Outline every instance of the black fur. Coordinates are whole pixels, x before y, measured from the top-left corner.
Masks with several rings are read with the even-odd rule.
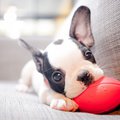
[[[92,77],[90,73],[89,72],[89,71],[84,71],[83,73],[78,76],[77,80],[83,82],[85,86],[86,85],[87,86],[91,84],[93,79],[93,75]]]

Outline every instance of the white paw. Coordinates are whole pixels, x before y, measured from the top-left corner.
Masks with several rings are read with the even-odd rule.
[[[29,92],[30,91],[28,86],[27,86],[23,84],[20,84],[16,86],[16,90],[22,92]]]
[[[64,99],[53,99],[50,104],[50,107],[54,109],[65,111],[76,111],[78,109],[78,105],[72,100],[68,98]]]

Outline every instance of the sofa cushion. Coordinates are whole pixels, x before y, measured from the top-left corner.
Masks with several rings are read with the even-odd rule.
[[[90,4],[90,6],[92,14],[92,25],[93,33],[95,40],[95,46],[94,51],[95,49],[95,55],[97,62],[104,71],[105,73],[105,75],[109,76],[114,77],[120,80],[120,2],[117,0],[98,0],[94,1],[94,4]]]

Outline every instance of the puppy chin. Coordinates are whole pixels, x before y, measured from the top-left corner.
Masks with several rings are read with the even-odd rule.
[[[71,99],[78,96],[79,95],[87,88],[85,85],[82,85],[78,90],[77,88],[75,92],[75,88],[74,90],[70,89],[72,90],[68,92],[66,92],[65,96]]]

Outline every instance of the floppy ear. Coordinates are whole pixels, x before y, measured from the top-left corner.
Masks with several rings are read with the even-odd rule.
[[[25,48],[30,51],[30,52],[32,55],[34,61],[36,65],[36,67],[39,73],[40,71],[42,74],[43,68],[43,55],[41,51],[35,48],[34,48],[28,44],[28,43],[21,39],[20,40],[20,44]]]
[[[94,42],[94,40],[91,29],[91,25],[90,22],[91,24],[90,17],[90,12],[89,8],[85,6],[82,6],[78,8],[75,12],[73,16],[70,29],[69,33],[70,37],[74,38],[78,41],[83,43],[87,46],[89,47],[93,46]]]

